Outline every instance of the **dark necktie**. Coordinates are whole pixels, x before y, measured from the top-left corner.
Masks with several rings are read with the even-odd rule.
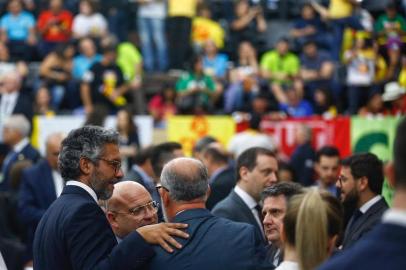
[[[357,222],[359,219],[363,214],[358,208],[357,211],[356,209],[352,217],[351,221],[349,225],[349,229],[351,230]]]
[[[255,207],[256,211],[257,209],[259,219],[260,219],[262,225],[263,219],[262,210],[260,206],[260,205],[257,204]]]

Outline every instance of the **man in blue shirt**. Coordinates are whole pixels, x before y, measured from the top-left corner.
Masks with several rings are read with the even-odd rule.
[[[11,57],[17,60],[30,60],[31,56],[31,51],[30,46],[34,46],[36,44],[35,29],[35,20],[32,14],[22,10],[22,3],[18,0],[11,0],[8,5],[8,12],[0,20],[0,25],[1,41],[6,42],[8,45],[10,51]]]

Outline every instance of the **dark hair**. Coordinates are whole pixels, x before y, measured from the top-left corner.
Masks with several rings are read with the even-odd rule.
[[[53,52],[59,58],[65,59],[65,52],[68,48],[72,47],[71,48],[75,49],[73,43],[69,42],[65,43],[62,43],[56,46]]]
[[[371,191],[376,194],[380,194],[382,190],[383,180],[384,182],[383,167],[383,163],[375,154],[369,153],[358,153],[360,154],[355,154],[345,159],[341,162],[342,166],[349,167],[351,171],[352,176],[356,179],[363,177],[366,177],[368,180],[368,185]]]
[[[133,162],[137,165],[141,165],[145,163],[148,159],[151,159],[151,157],[153,150],[153,146],[149,146],[144,148],[143,148],[137,152],[133,158]]]
[[[137,134],[138,130],[138,129],[133,119],[133,115],[129,108],[122,108],[124,109],[120,109],[119,112],[122,111],[126,113],[128,118],[127,119],[128,130],[127,130],[123,132],[129,133],[126,135],[130,135]],[[120,132],[123,130],[119,129],[121,128],[117,126],[117,130]],[[117,113],[118,115],[118,112]]]
[[[394,167],[395,179],[396,187],[406,188],[406,165],[405,167],[406,161],[406,118],[403,118],[400,122],[397,128],[397,131],[394,143]]]
[[[236,162],[236,173],[238,181],[240,180],[240,176],[239,172],[242,167],[246,167],[249,171],[251,171],[256,167],[257,163],[257,157],[260,155],[265,155],[276,158],[274,152],[268,149],[261,147],[253,147],[246,150],[239,155]]]
[[[81,173],[79,163],[80,159],[84,157],[94,161],[103,154],[104,146],[109,143],[118,145],[118,133],[113,130],[95,126],[85,126],[71,131],[66,138],[62,141],[61,150],[59,156],[58,165],[63,179],[68,180],[74,179],[77,180]]]
[[[262,118],[263,117],[259,114],[257,113],[252,113],[250,116],[249,124],[250,128],[256,130],[260,130],[260,125]]]
[[[302,186],[298,183],[285,182],[281,182],[269,187],[265,188],[261,196],[261,201],[263,202],[266,198],[271,197],[276,197],[280,195],[284,195],[287,201],[288,200],[294,195],[302,193],[304,190]]]
[[[193,152],[200,152],[204,150],[210,143],[217,142],[217,140],[213,137],[208,135],[199,139],[195,144],[193,148]]]
[[[175,156],[173,152],[176,150],[180,150],[183,148],[182,147],[179,143],[175,142],[167,142],[156,145],[153,149],[151,155],[151,163],[155,176],[159,178],[161,174],[163,168],[166,163],[174,158]]]
[[[219,164],[227,164],[228,162],[228,155],[216,147],[208,147],[204,149],[202,153],[203,157],[210,157],[212,161],[213,162]]]
[[[333,157],[340,157],[340,154],[338,149],[334,146],[324,146],[317,151],[316,156],[316,162],[320,162],[320,160],[322,156]]]

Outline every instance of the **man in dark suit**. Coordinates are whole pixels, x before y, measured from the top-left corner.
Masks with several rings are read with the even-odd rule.
[[[178,224],[160,224],[145,226],[138,229],[130,234],[118,245],[113,232],[103,211],[97,203],[98,199],[106,200],[111,197],[115,184],[122,178],[121,161],[118,144],[118,132],[94,126],[87,126],[71,131],[62,143],[58,163],[61,174],[66,184],[60,197],[46,211],[37,227],[34,240],[34,269],[48,270],[57,269],[139,269],[155,254],[149,244],[160,244],[170,252],[173,251],[166,241],[176,246],[180,247],[168,233],[174,233],[174,235],[186,237],[184,232],[172,229],[184,227]]]
[[[33,112],[33,102],[29,96],[21,92],[22,82],[21,76],[19,75],[17,71],[13,71],[4,75],[2,80],[2,84],[3,92],[0,96],[0,123],[1,119],[5,119],[13,114],[23,114],[32,124]]]
[[[22,115],[13,115],[4,120],[3,131],[3,140],[11,149],[7,155],[3,163],[0,178],[0,190],[5,191],[9,190],[10,170],[15,162],[27,159],[35,163],[39,160],[40,156],[39,152],[31,146],[30,142],[28,137],[30,132],[30,124],[28,120]]]
[[[400,123],[398,127],[393,149],[394,149],[394,166],[390,167],[390,177],[388,179],[393,180],[396,191],[394,196],[392,208],[386,211],[382,220],[382,224],[378,224],[372,231],[352,247],[338,255],[334,257],[319,268],[321,270],[333,270],[358,269],[379,270],[383,269],[400,270],[406,269],[406,256],[404,256],[406,239],[406,143],[406,121],[404,118]]]
[[[238,177],[237,184],[230,194],[213,208],[212,213],[217,216],[227,218],[234,221],[248,223],[254,225],[263,236],[265,242],[265,238],[262,223],[262,210],[259,204],[261,198],[261,194],[265,187],[269,187],[277,183],[277,176],[278,164],[274,153],[270,150],[260,147],[254,147],[244,151],[237,159],[236,172]]]
[[[61,143],[65,136],[61,133],[54,133],[49,136],[46,141],[46,157],[35,165],[23,171],[22,176],[18,201],[18,212],[20,219],[25,226],[26,230],[26,240],[28,260],[32,261],[32,245],[36,228],[42,216],[51,204],[61,193],[64,186],[64,181],[58,170],[58,157],[60,150]]]
[[[349,221],[346,228],[341,248],[345,249],[350,247],[375,227],[379,222],[383,213],[388,207],[384,198],[380,195],[384,179],[383,172],[383,166],[382,161],[377,158],[377,156],[371,153],[363,153],[359,154],[355,154],[343,160],[339,178],[337,185],[341,192],[341,201],[347,209],[356,209]]]
[[[225,219],[213,216],[205,207],[205,202],[209,192],[208,177],[207,169],[202,162],[191,158],[177,158],[166,164],[162,172],[159,191],[162,198],[164,213],[167,219],[174,222],[183,222],[189,225],[187,231],[191,237],[187,240],[179,239],[183,246],[182,250],[178,250],[172,255],[155,248],[156,254],[149,266],[149,270],[168,269],[189,269],[200,270],[207,269],[216,270],[231,269],[235,270],[244,269],[258,269],[263,266],[264,252],[262,240],[255,228],[251,225],[243,223],[238,223]],[[268,265],[269,269],[273,269],[272,265]]]
[[[268,244],[267,248],[268,250],[267,257],[276,267],[282,262],[283,258],[282,252],[283,250],[283,243],[281,235],[283,224],[283,220],[285,216],[289,199],[293,196],[302,192],[303,192],[302,186],[300,184],[287,182],[281,182],[267,188],[263,192],[261,201],[263,206],[262,210],[264,230]]]
[[[228,195],[234,187],[236,182],[235,174],[235,170],[229,164],[228,155],[218,147],[213,145],[206,148],[202,151],[201,155],[201,159],[207,168],[210,177],[209,182],[211,192],[206,202],[207,209],[211,210],[216,204],[228,196]]]

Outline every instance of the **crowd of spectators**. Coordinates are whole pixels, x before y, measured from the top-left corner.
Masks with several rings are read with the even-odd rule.
[[[300,1],[300,14],[289,19],[283,36],[273,44],[269,42],[273,34],[270,29],[276,18],[269,10],[283,4],[277,1],[205,1],[201,0],[179,1],[120,1],[72,0],[28,1],[14,0],[0,3],[3,11],[0,20],[0,81],[15,71],[20,76],[21,84],[19,91],[31,99],[33,113],[42,115],[91,113],[95,105],[105,105],[112,114],[125,107],[135,114],[151,113],[158,125],[170,114],[230,114],[235,112],[271,114],[278,118],[313,116],[334,117],[338,115],[400,115],[406,110],[405,99],[406,75],[404,48],[406,25],[402,3],[387,0],[384,9],[369,12],[360,1],[332,1],[325,6],[316,1]],[[172,79],[168,81],[158,79],[158,89],[150,91],[148,83],[157,73]],[[2,87],[1,95],[8,95]]]

